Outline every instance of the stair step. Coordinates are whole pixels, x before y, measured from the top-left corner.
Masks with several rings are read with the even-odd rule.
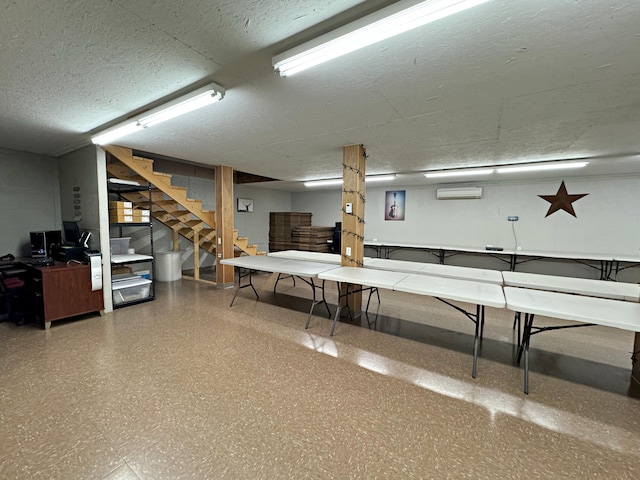
[[[184,224],[191,228],[198,231],[202,229],[204,224],[201,220],[197,219],[193,219],[186,222]]]
[[[172,229],[172,230],[176,230],[181,226],[182,222],[179,222],[181,221],[174,219],[170,219],[172,220],[168,220],[161,222],[163,223],[168,227]]]
[[[168,207],[174,207],[178,208],[180,206],[178,202],[172,199],[162,199],[164,200],[159,200],[155,201],[156,204],[163,207],[167,206]]]

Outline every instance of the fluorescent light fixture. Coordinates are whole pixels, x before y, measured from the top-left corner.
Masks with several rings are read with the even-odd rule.
[[[318,180],[308,181],[304,182],[304,186],[308,187],[323,186],[337,185],[341,185],[343,182],[342,178],[337,178],[339,179],[334,179]]]
[[[99,134],[92,137],[91,140],[94,144],[101,145],[109,144],[114,140],[130,134],[136,131],[155,125],[203,107],[217,102],[223,98],[225,93],[224,89],[217,85],[212,83],[167,103],[142,114],[136,118],[122,123],[110,128]]]
[[[335,178],[337,179],[316,180],[308,181],[304,182],[304,186],[308,187],[323,186],[340,185],[344,182],[342,178]],[[396,178],[396,174],[386,174],[384,175],[377,175],[365,176],[365,180],[367,183],[372,182],[390,181]]]
[[[390,181],[395,179],[397,175],[393,174],[390,174],[386,175],[379,175],[365,176],[365,181],[368,182],[373,182]]]
[[[495,171],[492,167],[487,169],[472,169],[452,170],[448,170],[428,172],[423,175],[427,178],[434,178],[453,177],[466,176],[487,175],[491,174]]]
[[[273,57],[272,62],[275,70],[279,72],[281,77],[289,76],[304,70],[402,33],[484,3],[490,0],[431,0],[427,1],[405,0],[389,6],[281,54]]]
[[[514,173],[536,171],[583,168],[590,162],[584,161],[580,161],[578,162],[542,162],[535,164],[527,164],[511,166],[499,167],[495,170],[499,173]]]
[[[94,144],[101,145],[105,145],[110,143],[114,140],[130,134],[143,128],[139,123],[134,121],[121,126],[116,127],[93,137],[91,139]]]

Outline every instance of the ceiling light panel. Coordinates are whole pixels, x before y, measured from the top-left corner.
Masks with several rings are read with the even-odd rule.
[[[274,68],[282,77],[289,76],[325,62],[413,29],[484,3],[490,0],[432,0],[419,2],[405,0],[392,5],[281,54],[273,57],[272,62]]]

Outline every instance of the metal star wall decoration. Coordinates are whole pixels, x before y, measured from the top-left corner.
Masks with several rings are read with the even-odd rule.
[[[574,194],[572,195],[568,194],[564,181],[562,181],[560,187],[555,195],[537,195],[551,204],[545,218],[559,210],[563,210],[577,218],[573,208],[572,203],[584,197],[589,194]]]

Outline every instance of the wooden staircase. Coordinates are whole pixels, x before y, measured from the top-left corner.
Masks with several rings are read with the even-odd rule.
[[[107,158],[107,172],[109,177],[115,177],[122,180],[136,181],[142,185],[149,183],[153,186],[150,191],[145,191],[122,194],[122,197],[131,202],[138,208],[149,209],[149,195],[151,195],[151,216],[177,234],[192,242],[197,238],[198,246],[215,256],[217,240],[216,233],[215,211],[203,210],[202,201],[188,198],[186,188],[171,185],[171,175],[153,171],[153,160],[134,156],[131,149],[115,146],[106,146]],[[256,245],[250,244],[248,238],[238,236],[238,232],[234,229],[233,233],[235,255],[265,255],[265,252],[259,252]]]

